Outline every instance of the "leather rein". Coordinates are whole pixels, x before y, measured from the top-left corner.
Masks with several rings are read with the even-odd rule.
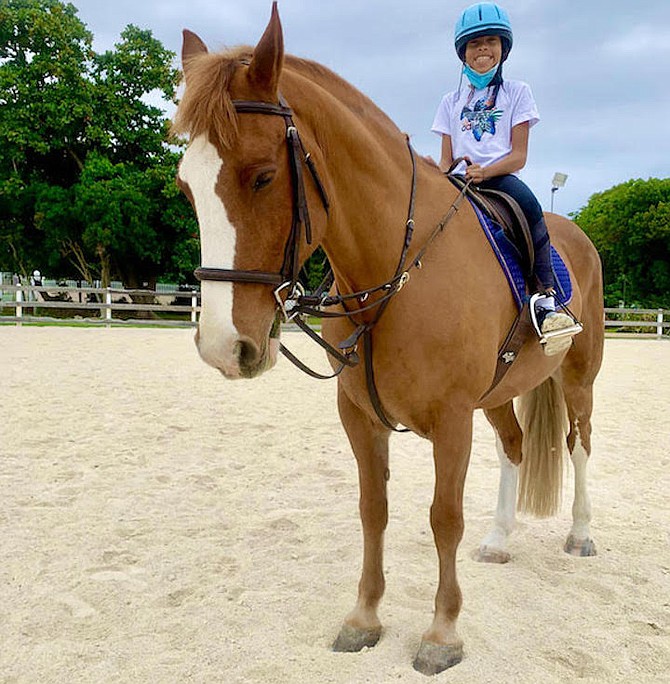
[[[279,116],[285,120],[288,153],[291,172],[293,212],[291,233],[285,247],[283,263],[279,272],[200,267],[193,272],[198,281],[211,281],[264,284],[277,286],[274,292],[278,307],[278,315],[271,336],[279,336],[280,315],[284,321],[292,321],[337,360],[340,365],[331,375],[323,375],[309,368],[280,343],[280,349],[284,356],[306,373],[318,379],[330,379],[340,374],[345,367],[352,367],[360,363],[357,349],[358,341],[363,336],[367,386],[373,406],[382,423],[391,430],[400,431],[386,415],[376,389],[372,364],[372,346],[371,331],[394,296],[409,280],[411,268],[421,268],[421,260],[430,245],[457,211],[465,196],[466,186],[408,266],[406,261],[414,230],[414,216],[416,189],[416,156],[407,136],[406,140],[412,163],[411,190],[402,251],[395,273],[388,281],[368,289],[348,294],[328,295],[334,280],[332,270],[313,294],[306,294],[299,280],[300,266],[299,251],[303,227],[307,244],[312,244],[312,234],[304,182],[303,163],[307,168],[317,189],[324,211],[329,212],[329,200],[310,154],[306,151],[293,120],[293,112],[280,95],[278,104],[259,101],[232,100],[236,113],[246,113]],[[355,327],[353,334],[335,347],[326,341],[303,320],[304,315],[322,318],[347,317]],[[370,310],[377,310],[370,321],[359,324],[353,317]],[[325,311],[324,308],[340,306],[345,311]]]

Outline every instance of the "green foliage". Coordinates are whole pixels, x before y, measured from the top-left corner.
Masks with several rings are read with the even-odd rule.
[[[319,247],[309,258],[303,267],[303,282],[307,291],[312,292],[316,290],[323,280],[329,269],[329,265],[327,257],[323,249]]]
[[[73,181],[76,176],[78,143],[84,136],[87,117],[90,113],[90,90],[80,68],[91,56],[91,36],[77,19],[75,8],[55,1],[5,0],[0,5],[0,268],[26,273],[45,258],[42,247],[43,237],[34,222],[34,202],[41,189],[40,183],[55,176]]]
[[[86,129],[92,115],[92,87],[86,76],[86,66],[93,55],[91,47],[92,36],[77,18],[75,7],[52,0],[4,0],[0,8],[0,106],[2,113],[0,120],[1,161],[17,173],[39,165],[42,171],[53,175],[64,162],[69,167],[67,156],[75,156],[86,134]],[[57,176],[62,177],[64,169],[59,168]]]
[[[146,95],[155,95],[165,101],[173,101],[180,73],[171,66],[175,54],[163,48],[160,42],[153,38],[150,31],[144,31],[130,25],[121,34],[122,42],[116,45],[114,50],[95,57],[93,69],[93,78],[96,88],[96,111],[95,134],[115,161],[124,161],[143,166],[161,158],[164,153],[169,123],[162,109],[145,101]]]
[[[75,6],[54,0],[1,0],[0,5],[0,269],[27,274],[36,267],[54,277],[100,278],[105,282],[116,276],[132,287],[168,273],[180,282],[189,278],[198,257],[195,223],[187,201],[179,194],[174,181],[178,156],[167,143],[169,122],[161,105],[174,99],[179,73],[172,65],[175,56],[147,31],[128,25],[114,49],[99,55],[92,50],[92,36],[78,17]]]
[[[615,306],[622,300],[628,305],[652,307],[670,307],[670,179],[651,179],[645,180],[638,179],[629,181],[592,196],[586,206],[573,215],[574,219],[591,238],[599,252],[603,261],[606,305]]]

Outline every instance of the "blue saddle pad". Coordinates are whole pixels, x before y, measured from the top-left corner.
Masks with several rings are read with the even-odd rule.
[[[488,217],[484,215],[478,207],[471,203],[478,217],[483,230],[501,266],[510,286],[513,295],[519,309],[521,309],[527,297],[526,286],[522,271],[520,260],[520,254],[517,248],[507,237],[502,229]],[[552,266],[554,277],[557,302],[568,304],[572,297],[572,285],[569,272],[563,260],[553,246],[551,248]]]

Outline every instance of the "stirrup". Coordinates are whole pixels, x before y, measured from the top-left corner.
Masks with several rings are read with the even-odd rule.
[[[535,331],[538,336],[540,344],[546,345],[549,340],[564,337],[571,337],[579,333],[583,330],[583,325],[570,314],[566,312],[562,312],[569,316],[573,321],[573,325],[556,330],[543,333],[541,329],[541,323],[538,319],[536,309],[537,302],[545,297],[546,293],[536,293],[530,297],[529,304],[529,311],[531,322]]]

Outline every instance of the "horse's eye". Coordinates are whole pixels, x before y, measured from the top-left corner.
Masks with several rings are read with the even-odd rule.
[[[270,184],[274,178],[275,172],[273,171],[263,171],[256,176],[253,183],[253,189],[255,193],[259,191]]]

